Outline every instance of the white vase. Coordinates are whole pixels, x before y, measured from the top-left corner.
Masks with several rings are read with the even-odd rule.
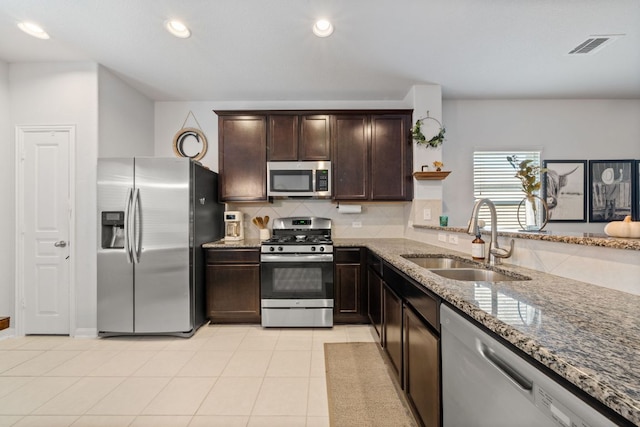
[[[536,195],[527,195],[520,203],[518,207],[517,218],[520,225],[523,231],[541,231],[546,226],[548,218],[548,208],[546,203],[543,199]]]

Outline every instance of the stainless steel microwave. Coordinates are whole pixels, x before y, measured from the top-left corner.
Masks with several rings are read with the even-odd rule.
[[[267,195],[270,197],[300,197],[327,198],[331,197],[331,161],[271,161],[267,163]]]

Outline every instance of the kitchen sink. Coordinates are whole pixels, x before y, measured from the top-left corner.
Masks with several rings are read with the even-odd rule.
[[[507,274],[487,269],[471,268],[459,268],[457,269],[453,268],[451,269],[432,269],[429,271],[446,278],[462,281],[483,281],[487,282],[504,281],[517,281],[530,280],[530,278],[522,276]]]
[[[407,260],[412,262],[421,267],[429,269],[444,269],[477,268],[478,264],[468,261],[445,257],[420,257],[402,256]]]
[[[530,278],[514,274],[504,273],[488,269],[482,268],[475,262],[443,256],[415,256],[407,255],[402,257],[419,266],[427,269],[434,273],[446,278],[462,281],[483,281],[487,282],[504,281],[517,281],[530,280]]]

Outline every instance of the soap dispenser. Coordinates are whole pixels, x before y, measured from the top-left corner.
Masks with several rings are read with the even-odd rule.
[[[482,239],[480,233],[478,232],[475,239],[472,241],[471,250],[472,259],[482,261],[485,259],[485,243]]]

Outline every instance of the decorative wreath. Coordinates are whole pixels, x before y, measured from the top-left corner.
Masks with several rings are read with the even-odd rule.
[[[429,116],[429,114],[427,111],[427,116],[422,118],[418,119],[415,124],[411,129],[411,134],[414,141],[419,145],[425,145],[428,147],[437,147],[443,143],[445,139],[444,135],[447,130],[442,126],[441,122],[434,118]],[[428,140],[422,132],[421,128],[425,120],[433,120],[438,124],[439,128],[439,132],[434,136]]]
[[[182,128],[175,134],[173,141],[173,150],[177,157],[186,157],[198,161],[204,157],[208,148],[208,142],[202,130],[198,128],[184,127],[189,116],[192,115],[199,127],[197,120],[191,111],[189,111]],[[190,157],[184,150],[184,142],[190,137],[194,137],[197,142],[202,144],[202,148],[199,153],[198,153]]]

